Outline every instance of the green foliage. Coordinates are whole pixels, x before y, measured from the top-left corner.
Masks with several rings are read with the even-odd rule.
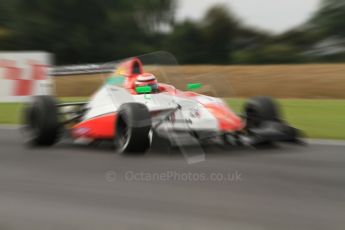
[[[294,47],[290,45],[278,44],[274,44],[272,45],[268,45],[261,47],[257,49],[238,51],[234,52],[232,56],[234,63],[241,64],[276,64],[295,63],[300,62],[302,57],[298,53],[299,50]]]
[[[161,24],[170,22],[172,20],[169,12],[173,11],[172,0],[141,0],[133,2],[122,0],[102,0],[98,1],[90,0],[12,0],[11,4],[2,7],[3,11],[10,12],[11,17],[8,16],[5,26],[11,29],[12,33],[7,49],[46,50],[55,53],[59,62],[64,63],[77,63],[107,61],[155,50],[154,46],[148,46],[152,41],[151,36],[147,33],[148,27],[152,28],[156,26],[158,20]]]
[[[237,20],[225,6],[219,5],[215,6],[208,11],[205,16],[203,22],[202,32],[204,37],[204,48],[207,53],[208,60],[205,62],[210,63],[224,64],[229,63],[228,56],[229,52],[231,52],[233,48],[234,39],[236,35],[238,24]]]
[[[239,50],[230,54],[231,58],[235,64],[253,64],[257,62],[257,59],[256,59],[258,55],[256,54],[258,53],[253,50]]]
[[[272,45],[269,45],[262,48],[258,51],[258,56],[263,58],[261,58],[260,62],[263,63],[271,63],[275,64],[284,63],[289,63],[298,62],[299,60],[298,50],[294,47],[290,45],[276,44]]]
[[[210,8],[200,21],[192,21],[188,20],[176,23],[174,21],[177,0],[138,0],[134,1],[122,0],[12,0],[8,1],[0,1],[0,50],[44,50],[54,53],[58,64],[67,64],[110,61],[160,50],[167,50],[174,54],[181,64],[225,64],[238,63],[243,64],[296,63],[318,61],[345,61],[343,52],[321,57],[302,56],[327,38],[345,39],[345,7],[344,0],[323,0],[320,8],[311,20],[299,27],[285,33],[273,36],[265,31],[260,31],[243,25],[232,11],[223,5],[216,5]]]
[[[333,36],[337,36],[345,38],[345,29],[344,31],[345,23],[345,2],[342,0],[323,0],[320,8],[311,21],[311,23],[314,27],[322,32],[326,37]]]
[[[205,53],[203,47],[203,42],[202,33],[200,28],[198,24],[191,21],[186,21],[179,24],[175,24],[174,31],[169,37],[168,35],[167,41],[165,47],[176,56],[180,63],[201,63],[205,59],[204,56]]]

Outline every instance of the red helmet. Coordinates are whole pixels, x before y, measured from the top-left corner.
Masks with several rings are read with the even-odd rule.
[[[135,82],[135,87],[146,86],[150,86],[152,90],[152,92],[158,92],[158,82],[156,78],[153,74],[149,73],[143,73],[138,76]]]

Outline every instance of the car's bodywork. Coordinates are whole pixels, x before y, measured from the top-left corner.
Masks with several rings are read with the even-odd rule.
[[[147,113],[145,120],[132,120],[130,126],[138,131],[142,126],[151,129],[136,137],[146,139],[146,135],[151,135],[150,139],[152,143],[152,134],[168,139],[172,145],[189,144],[185,134],[193,139],[192,143],[203,143],[203,140],[222,137],[225,143],[247,145],[254,145],[260,143],[275,141],[296,141],[299,133],[280,119],[276,106],[271,99],[264,97],[254,99],[247,104],[243,115],[237,115],[222,99],[200,94],[190,90],[184,91],[177,89],[171,84],[158,83],[158,92],[152,92],[147,88],[139,89],[134,86],[137,77],[145,71],[140,58],[132,58],[120,63],[116,68],[114,74],[106,77],[103,86],[86,102],[55,104],[59,115],[52,123],[58,123],[74,139],[89,142],[104,140],[117,140],[124,128],[118,124],[131,115],[121,113],[124,106],[141,105],[141,110],[133,110],[132,113]],[[27,116],[32,118],[25,120],[29,127],[35,127],[34,131],[38,132],[36,136],[42,135],[34,124],[34,116],[46,109],[32,107]],[[190,84],[188,88],[193,89],[200,87],[200,84]],[[176,141],[180,135],[184,141]],[[55,124],[53,132],[58,132]],[[123,114],[119,119],[119,113]],[[146,151],[147,147],[142,149]]]

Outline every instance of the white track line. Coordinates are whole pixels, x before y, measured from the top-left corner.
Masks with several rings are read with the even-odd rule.
[[[308,139],[307,138],[306,143],[314,145],[321,145],[338,146],[345,146],[345,141],[339,140],[335,140],[319,139]]]
[[[0,130],[16,130],[20,129],[21,126],[17,125],[0,125]]]

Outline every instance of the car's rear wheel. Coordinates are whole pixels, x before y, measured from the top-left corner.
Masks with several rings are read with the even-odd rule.
[[[144,104],[138,103],[127,103],[120,106],[117,114],[117,118],[115,124],[115,136],[114,140],[116,152],[120,153],[135,154],[142,154],[148,151],[150,147],[151,143],[150,133],[152,125],[151,118],[148,108]]]
[[[56,106],[56,102],[54,98],[50,96],[35,96],[33,102],[25,108],[24,113],[24,124],[22,129],[25,139],[25,143],[31,146],[50,146],[54,144],[58,141],[60,132],[60,125],[58,119],[58,110]]]

